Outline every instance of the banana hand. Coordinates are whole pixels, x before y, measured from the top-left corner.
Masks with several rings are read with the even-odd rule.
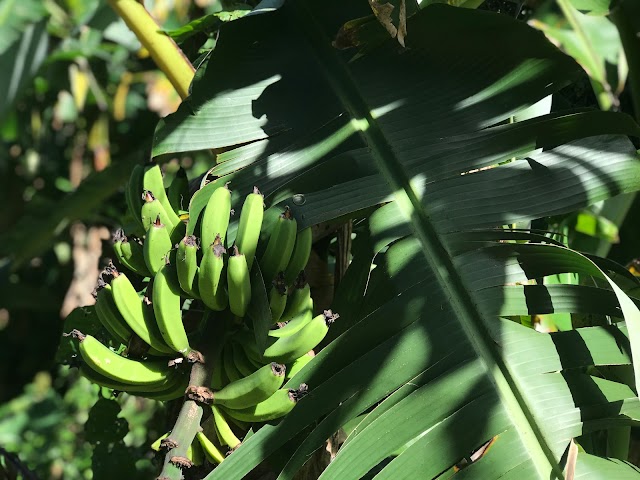
[[[269,341],[266,349],[263,355],[264,361],[278,361],[284,363],[288,363],[293,361],[308,352],[320,343],[324,338],[328,332],[329,325],[338,318],[338,314],[333,314],[330,310],[326,310],[323,315],[315,317],[303,327],[294,334],[277,338],[269,337]]]
[[[87,366],[98,373],[115,381],[126,384],[150,386],[166,381],[170,377],[172,372],[164,361],[148,361],[144,362],[128,359],[120,356],[90,335],[84,335],[75,329],[71,334],[80,340],[79,350],[82,357]]]
[[[298,390],[288,389],[281,389],[277,391],[269,398],[253,406],[242,409],[231,409],[223,407],[225,412],[231,417],[244,422],[265,422],[279,418],[290,412],[294,407],[299,399],[306,395],[308,389],[306,384],[301,384]]]

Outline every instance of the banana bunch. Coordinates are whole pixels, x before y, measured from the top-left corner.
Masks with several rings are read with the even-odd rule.
[[[288,383],[313,357],[313,351],[327,335],[329,327],[339,316],[328,310],[314,316],[314,304],[304,271],[312,249],[311,228],[300,229],[289,207],[282,208],[274,224],[264,224],[264,197],[256,187],[245,197],[237,223],[235,240],[228,241],[229,226],[233,213],[231,192],[226,184],[215,189],[197,221],[195,231],[187,233],[185,219],[189,217],[189,189],[186,175],[182,169],[166,189],[159,165],[138,165],[132,172],[125,193],[129,214],[136,222],[130,233],[118,228],[114,235],[113,249],[119,268],[110,262],[101,274],[94,294],[96,315],[111,338],[111,348],[95,338],[75,330],[71,333],[79,342],[80,373],[94,383],[113,390],[165,401],[187,396],[200,385],[190,386],[188,362],[201,362],[203,357],[190,345],[203,329],[195,331],[185,328],[183,309],[204,312],[202,324],[218,321],[224,334],[214,341],[221,346],[216,350],[206,402],[212,413],[205,417],[210,426],[197,434],[183,462],[201,464],[204,458],[215,464],[222,462],[227,454],[237,448],[252,424],[275,420],[287,414],[308,391],[307,384],[288,389]],[[258,264],[267,291],[272,325],[264,351],[256,344],[251,315],[252,289],[250,273],[254,264]],[[155,449],[170,448],[171,439],[167,433],[151,446]]]

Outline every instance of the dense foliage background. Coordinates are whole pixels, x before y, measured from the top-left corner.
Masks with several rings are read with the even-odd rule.
[[[177,110],[180,98],[121,19],[103,1],[45,0],[1,0],[0,11],[0,99],[0,194],[4,207],[0,220],[0,366],[0,474],[19,471],[27,479],[31,470],[40,478],[109,478],[126,474],[128,478],[151,478],[157,471],[157,462],[148,445],[169,428],[174,408],[131,396],[117,401],[79,376],[76,370],[60,365],[55,356],[65,317],[76,307],[93,303],[91,294],[98,272],[110,254],[110,231],[127,219],[122,189],[134,164],[149,157],[158,120]],[[447,3],[482,9],[516,18],[543,32],[560,49],[571,56],[584,68],[578,78],[553,96],[553,104],[543,109],[585,108],[619,111],[639,118],[640,92],[632,89],[640,74],[628,68],[640,53],[638,42],[625,42],[619,19],[610,14],[617,2],[576,0],[571,2],[490,0]],[[536,221],[533,227],[557,232],[572,248],[602,255],[627,265],[640,255],[638,243],[640,204],[632,193],[582,210]],[[225,2],[214,0],[145,1],[145,5],[165,31],[170,32],[196,67],[215,45],[218,26],[251,10],[257,2]],[[313,266],[316,294],[330,304],[335,280],[343,277],[344,267],[336,258],[337,241],[332,234],[318,242]],[[160,154],[168,182],[180,165],[194,182],[215,164],[215,153],[205,149],[182,154]],[[543,329],[561,329],[567,320],[559,316],[534,319]],[[640,31],[640,11],[632,4],[627,12],[628,29]],[[640,447],[633,445],[629,460],[640,466]],[[206,14],[207,21],[184,26]]]

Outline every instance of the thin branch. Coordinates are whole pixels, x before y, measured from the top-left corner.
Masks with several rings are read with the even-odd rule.
[[[632,12],[627,11],[626,6],[626,2],[622,2],[610,13],[610,18],[616,26],[618,30],[629,68],[627,83],[630,88],[630,94],[632,101],[636,121],[640,122],[640,39],[631,19]]]
[[[109,4],[133,32],[141,43],[149,52],[155,62],[172,84],[183,100],[188,96],[190,84],[193,78],[195,70],[176,43],[168,36],[161,32],[159,26],[142,4],[135,0],[108,0]]]

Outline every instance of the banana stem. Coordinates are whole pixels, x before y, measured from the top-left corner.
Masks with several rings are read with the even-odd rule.
[[[160,70],[165,74],[182,99],[188,97],[190,84],[194,76],[195,69],[174,41],[168,36],[161,32],[160,28],[141,2],[134,0],[108,0],[108,3],[134,33],[143,46],[147,49]]]
[[[175,457],[186,457],[187,450],[194,440],[199,429],[203,414],[203,407],[193,400],[187,399],[182,406],[175,424],[170,435],[170,439],[175,441],[177,445],[166,453],[162,470],[158,478],[165,480],[181,480],[182,476],[182,468],[171,461]],[[221,348],[220,340],[212,345],[207,345],[202,350],[204,358],[204,363],[195,363],[192,367],[189,386],[208,386],[211,378],[216,351]],[[218,339],[222,338],[222,325],[218,322],[209,322],[209,327],[201,338],[206,339],[214,338]]]

